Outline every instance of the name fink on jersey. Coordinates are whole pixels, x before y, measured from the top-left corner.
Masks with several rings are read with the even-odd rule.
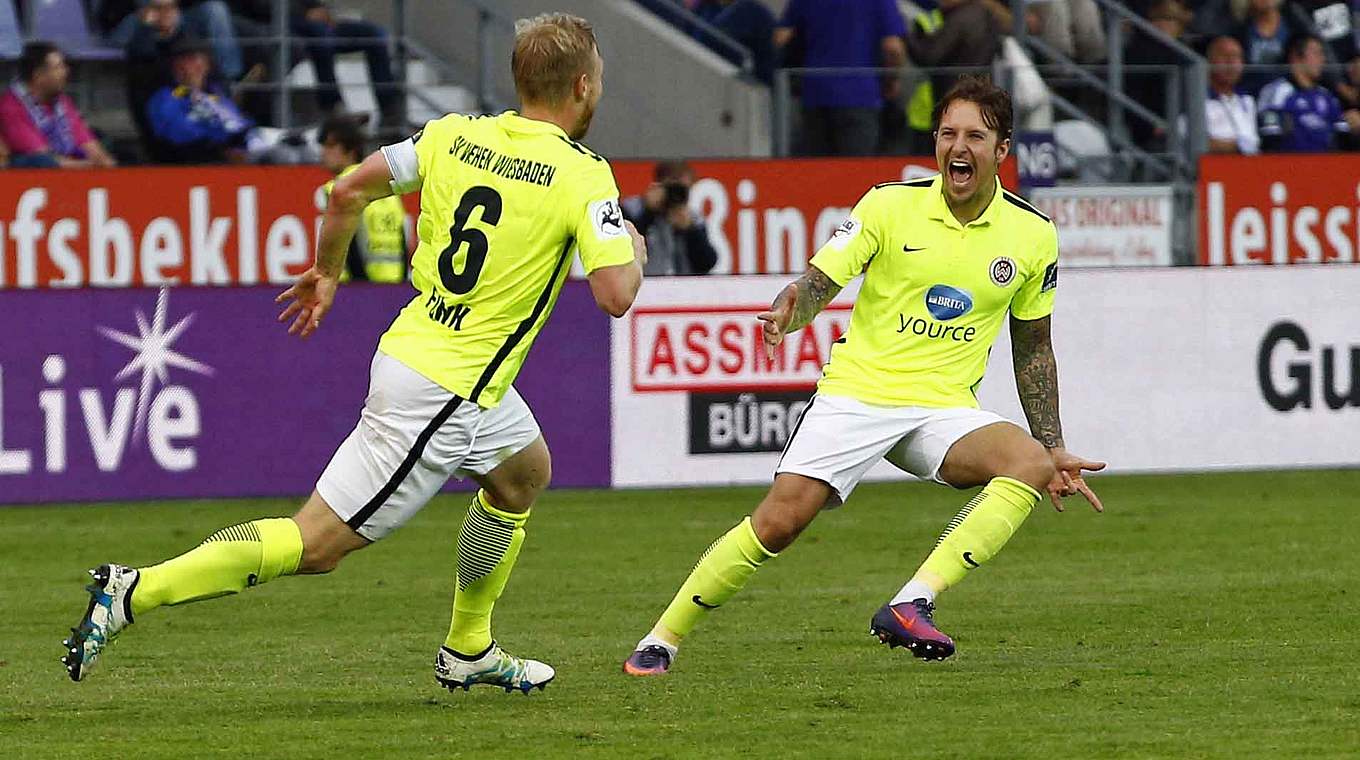
[[[549,164],[499,153],[495,150],[472,142],[461,136],[457,136],[448,152],[466,165],[509,179],[546,187],[551,187],[557,168]]]
[[[471,307],[461,303],[448,304],[437,292],[432,291],[426,301],[425,306],[431,320],[457,331],[461,330],[463,319],[471,312]]]

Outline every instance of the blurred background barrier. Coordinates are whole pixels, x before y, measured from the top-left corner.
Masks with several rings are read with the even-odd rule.
[[[1061,399],[1067,442],[1076,450],[1117,452],[1120,472],[1349,466],[1360,465],[1360,341],[1355,328],[1360,267],[1297,266],[1176,269],[1087,269],[1062,273],[1053,325],[1054,348],[1061,367]],[[842,292],[811,328],[788,338],[773,363],[763,356],[755,317],[787,281],[788,277],[733,277],[717,279],[673,278],[647,283],[633,312],[612,324],[613,484],[619,486],[766,483],[836,340],[845,332],[858,281]],[[981,405],[1024,425],[1014,386],[1008,335],[1003,330],[978,393]],[[879,463],[869,477],[889,479],[906,477],[886,463]]]
[[[315,189],[331,177],[316,167],[201,167],[193,168],[134,168],[72,172],[10,171],[0,185],[0,288],[172,285],[286,284],[309,266],[321,214]],[[689,203],[708,223],[709,234],[719,258],[713,273],[756,273],[802,271],[817,246],[839,225],[858,198],[873,184],[925,176],[935,173],[933,157],[869,157],[868,158],[692,161],[697,179],[690,191]],[[642,193],[651,181],[656,161],[613,161],[623,197]],[[1015,163],[1003,164],[1002,181],[1012,187],[1019,180]],[[412,222],[419,210],[419,194],[403,197]]]
[[[1328,155],[1239,157],[1233,156],[1203,156],[1199,181],[1200,211],[1200,263],[1212,265],[1326,263],[1360,263],[1360,154],[1332,154]]]
[[[351,284],[341,294],[323,329],[303,343],[275,321],[274,288],[95,289],[6,293],[0,303],[0,503],[306,495],[338,445],[354,426],[366,392],[368,369],[376,340],[411,294],[406,288]],[[556,485],[585,487],[609,485],[608,327],[584,284],[569,282],[515,385],[532,407],[554,454]]]

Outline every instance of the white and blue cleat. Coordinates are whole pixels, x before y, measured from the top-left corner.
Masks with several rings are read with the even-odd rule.
[[[474,659],[467,659],[447,647],[441,646],[437,653],[435,663],[435,677],[440,684],[451,691],[461,687],[466,692],[472,685],[481,684],[501,687],[507,692],[518,690],[527,695],[534,688],[543,689],[556,676],[553,667],[539,661],[511,656],[502,650],[494,641],[489,648]]]
[[[77,627],[71,629],[71,636],[63,642],[66,652],[61,659],[72,681],[80,681],[92,670],[104,650],[133,619],[130,599],[140,577],[136,569],[108,563],[88,571],[94,582],[85,588],[91,597],[85,614]]]

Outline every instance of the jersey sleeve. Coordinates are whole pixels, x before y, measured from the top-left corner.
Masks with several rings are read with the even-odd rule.
[[[870,190],[860,200],[852,210],[849,217],[834,231],[830,239],[818,250],[809,263],[824,273],[840,286],[844,287],[863,271],[879,248],[882,238],[874,208],[878,205],[877,190]]]
[[[635,260],[631,239],[624,225],[624,219],[619,199],[619,192],[611,170],[606,162],[602,160],[592,163],[571,203],[571,213],[574,217],[569,226],[573,230],[582,265],[587,275],[602,267],[628,264]]]
[[[1032,260],[1033,264],[1026,273],[1026,278],[1012,300],[1010,312],[1015,318],[1023,320],[1034,320],[1044,318],[1052,313],[1058,278],[1058,241],[1056,228],[1049,222],[1037,243],[1037,253]]]
[[[404,194],[419,190],[431,165],[437,157],[438,146],[452,146],[453,138],[467,118],[457,114],[449,114],[444,117],[427,122],[424,127],[405,140],[391,145],[383,146],[381,150],[392,176],[391,186],[394,194]]]

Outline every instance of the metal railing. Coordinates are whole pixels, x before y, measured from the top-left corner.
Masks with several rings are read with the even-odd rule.
[[[687,7],[672,0],[637,0],[638,3],[679,30],[693,37],[711,50],[737,66],[744,76],[754,76],[754,55],[750,49],[694,13]]]
[[[1205,94],[1208,89],[1208,65],[1205,59],[1186,45],[1167,35],[1147,20],[1113,0],[1094,0],[1103,12],[1108,60],[1101,77],[1096,75],[1040,38],[1029,34],[1026,23],[1026,8],[1037,0],[1013,0],[1015,38],[1026,49],[1036,53],[1099,92],[1106,103],[1105,119],[1098,119],[1059,94],[1053,99],[1054,106],[1068,116],[1098,125],[1103,124],[1111,141],[1126,148],[1133,148],[1126,119],[1129,114],[1166,135],[1168,154],[1174,159],[1175,179],[1187,181],[1195,176],[1199,156],[1207,149],[1204,114]],[[1125,92],[1125,76],[1132,68],[1123,62],[1128,29],[1135,29],[1173,53],[1180,61],[1166,90],[1165,120],[1129,97]],[[1175,124],[1183,110],[1190,128],[1183,136],[1178,129],[1168,129],[1168,124]]]
[[[393,82],[389,84],[369,83],[374,92],[395,90],[437,112],[444,107],[420,88],[408,86],[408,60],[414,56],[444,79],[468,86],[475,96],[479,110],[487,113],[512,106],[514,99],[501,92],[496,82],[495,73],[504,57],[498,54],[497,45],[513,36],[514,20],[489,0],[460,0],[463,4],[471,7],[476,15],[477,56],[473,69],[461,68],[442,58],[431,49],[410,36],[406,0],[392,0],[391,25],[388,36],[392,64]],[[288,74],[292,69],[296,46],[307,47],[307,40],[292,33],[289,24],[289,0],[272,0],[271,35],[237,38],[242,46],[263,45],[272,47],[274,76],[272,81],[240,84],[236,87],[243,92],[268,92],[273,94],[273,108],[279,127],[289,130],[295,126],[292,98],[294,92],[305,89],[311,91],[338,90],[341,85],[320,83],[304,87],[290,81]],[[328,41],[339,44],[372,44],[374,39],[332,37]]]
[[[882,80],[898,77],[902,99],[888,106],[905,109],[909,106],[913,87],[930,80],[937,88],[963,73],[985,73],[1010,90],[1019,71],[1040,76],[1045,89],[1039,97],[1062,115],[1088,123],[1103,133],[1108,132],[1098,119],[1053,90],[1069,86],[1092,89],[1097,97],[1103,93],[1099,88],[1090,88],[1091,81],[1103,81],[1108,75],[1109,66],[1043,65],[1010,66],[998,63],[990,67],[874,68],[786,68],[775,71],[772,105],[772,120],[774,155],[781,156],[795,155],[795,89],[814,78],[870,77]],[[1166,136],[1166,145],[1143,145],[1126,135],[1107,134],[1110,141],[1112,171],[1120,178],[1171,181],[1183,170],[1187,159],[1182,148],[1184,143],[1174,125],[1181,121],[1183,110],[1179,105],[1189,96],[1186,79],[1175,65],[1123,65],[1123,73],[1163,78],[1166,84],[1165,102],[1155,111],[1122,93],[1116,93],[1125,108],[1146,120],[1150,127]],[[1024,130],[1026,114],[1041,107],[1043,103],[1016,99],[1016,131]],[[944,93],[934,92],[936,99]]]

